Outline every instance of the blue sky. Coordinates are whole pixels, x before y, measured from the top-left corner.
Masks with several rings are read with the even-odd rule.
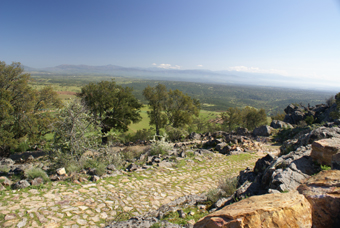
[[[13,61],[18,61],[25,65],[33,67],[46,67],[67,64],[105,65],[110,64],[128,67],[153,67],[181,69],[233,70],[264,73],[275,73],[295,77],[304,77],[308,80],[325,80],[336,83],[340,81],[340,2],[335,0],[286,0],[282,1],[264,0],[98,0],[89,1],[85,0],[1,0],[0,9],[0,60],[9,64]]]

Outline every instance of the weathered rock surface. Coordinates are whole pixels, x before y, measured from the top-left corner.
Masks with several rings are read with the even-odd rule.
[[[329,227],[331,228],[340,227],[340,170],[329,170],[327,171],[322,171],[316,175],[310,178],[303,184],[299,186],[298,191],[306,197],[312,206],[313,220],[313,228],[320,228]]]
[[[13,185],[14,190],[15,189],[20,189],[25,188],[31,185],[27,182],[29,181],[23,180],[21,180],[17,182]]]
[[[257,136],[265,136],[267,137],[271,135],[272,133],[272,127],[265,125],[266,126],[261,126],[257,128],[256,127],[253,131],[253,135],[256,137]]]
[[[277,227],[291,227],[310,228],[312,225],[311,206],[307,199],[302,195],[295,191],[288,193],[269,194],[258,196],[254,196],[227,206],[222,209],[207,216],[198,221],[194,226],[194,228],[222,228],[265,227],[273,228]]]
[[[313,142],[312,146],[312,150],[311,157],[320,164],[325,165],[331,166],[332,164],[332,156],[340,152],[340,138],[331,138],[329,139],[324,139]]]
[[[293,128],[293,126],[291,124],[287,123],[286,123],[283,121],[277,120],[273,120],[270,125],[272,128],[277,129],[281,128],[285,128],[290,127],[288,128]]]

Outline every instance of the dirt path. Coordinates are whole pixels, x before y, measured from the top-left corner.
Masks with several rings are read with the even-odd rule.
[[[245,154],[229,156],[218,154],[214,154],[200,158],[204,161],[199,161],[193,158],[180,161],[179,166],[174,168],[156,168],[138,172],[120,175],[103,179],[95,183],[88,182],[81,185],[65,182],[51,182],[41,189],[29,189],[2,191],[0,197],[0,227],[73,227],[103,227],[123,211],[127,212],[132,216],[143,214],[175,199],[184,195],[201,193],[217,186],[220,179],[237,175],[239,171],[248,167],[252,167],[260,155],[256,154]]]

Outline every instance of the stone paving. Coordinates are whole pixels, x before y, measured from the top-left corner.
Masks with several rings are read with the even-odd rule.
[[[30,188],[18,190],[6,190],[1,192],[0,199],[0,227],[44,227],[48,228],[59,227],[71,228],[84,227],[104,227],[124,212],[131,216],[141,215],[175,199],[185,195],[201,193],[216,187],[221,179],[237,175],[239,171],[248,167],[253,167],[259,156],[255,154],[249,154],[226,156],[219,154],[212,154],[203,158],[203,162],[195,159],[185,160],[187,164],[176,168],[155,168],[139,172],[129,173],[103,179],[97,182],[87,182],[80,185],[69,182],[52,182],[40,189],[34,189]]]

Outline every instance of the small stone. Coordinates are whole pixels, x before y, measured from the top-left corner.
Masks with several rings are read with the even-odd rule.
[[[177,214],[178,213],[180,218],[185,218],[186,214],[184,213],[182,209],[178,209],[180,210],[177,210]]]
[[[96,182],[100,180],[100,177],[95,175],[91,177],[91,180],[94,182]]]
[[[16,182],[13,187],[15,189],[20,189],[25,188],[31,185],[26,181],[28,180],[21,180],[17,182]]]
[[[43,183],[43,179],[40,177],[36,177],[38,178],[35,178],[30,182],[32,186],[36,186],[42,184]]]
[[[106,169],[114,171],[115,169],[116,171],[116,169],[115,165],[111,164],[107,166]]]
[[[12,220],[17,218],[16,215],[17,214],[8,214],[5,216],[5,220]]]
[[[1,183],[5,186],[10,186],[14,183],[6,177],[2,176],[1,178],[0,176],[0,180],[5,180]]]
[[[17,227],[20,228],[25,226],[27,222],[27,218],[23,218],[23,220],[17,224]]]
[[[2,191],[6,189],[0,182],[0,191]]]
[[[33,161],[34,159],[33,155],[31,155],[26,159],[29,161]]]
[[[56,170],[56,171],[59,176],[66,175],[66,171],[64,167],[62,168],[60,168]]]

